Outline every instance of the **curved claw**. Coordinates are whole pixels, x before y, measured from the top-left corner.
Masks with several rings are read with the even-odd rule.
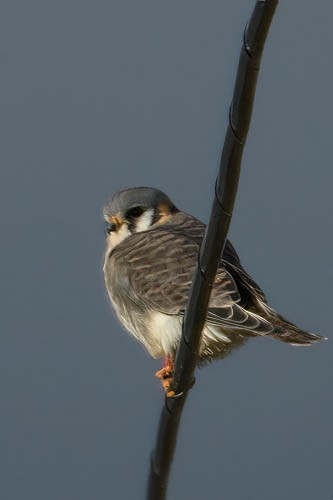
[[[166,397],[171,397],[175,396],[175,392],[172,390],[170,390],[172,384],[173,378],[173,360],[169,359],[166,359],[163,368],[155,373],[155,376],[160,379],[163,389],[166,395]]]

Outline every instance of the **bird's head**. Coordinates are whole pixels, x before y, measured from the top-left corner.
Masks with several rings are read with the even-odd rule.
[[[161,224],[167,222],[178,210],[166,194],[156,189],[148,187],[135,187],[122,190],[116,192],[108,203],[104,207],[103,213],[107,226],[106,231],[109,246],[113,248],[127,237],[134,233],[145,231],[156,224]]]

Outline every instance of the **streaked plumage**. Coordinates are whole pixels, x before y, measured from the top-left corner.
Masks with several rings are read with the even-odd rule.
[[[104,268],[105,283],[112,304],[120,320],[127,330],[143,344],[153,357],[172,358],[180,338],[183,313],[186,306],[200,243],[206,226],[194,217],[178,210],[165,194],[152,188],[130,188],[116,193],[104,210],[104,217],[109,225]],[[294,345],[310,345],[322,337],[301,330],[278,314],[268,306],[263,292],[242,267],[236,251],[228,240],[213,286],[205,327],[203,331],[200,356],[202,360],[224,356],[251,336],[270,336]]]

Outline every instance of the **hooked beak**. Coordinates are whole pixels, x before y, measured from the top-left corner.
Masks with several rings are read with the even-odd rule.
[[[118,231],[118,230],[123,223],[125,222],[121,217],[117,216],[106,216],[105,219],[107,223],[106,233],[109,235],[110,235],[110,233]]]

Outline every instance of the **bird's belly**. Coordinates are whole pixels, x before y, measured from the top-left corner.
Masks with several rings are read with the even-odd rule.
[[[160,312],[154,311],[149,314],[148,328],[150,341],[152,348],[148,350],[154,358],[166,357],[173,355],[177,347],[181,337],[182,327],[182,317],[175,315],[168,315]]]
[[[183,317],[175,315],[168,315],[155,311],[150,314],[150,319],[148,323],[149,338],[152,348],[147,347],[152,356],[157,357],[167,357],[173,355],[180,341],[182,330],[182,325]],[[203,330],[200,351],[200,355],[204,354],[207,355],[214,352],[213,347],[216,349],[219,345],[219,350],[223,350],[231,341],[227,334],[218,326],[211,325],[206,323]]]
[[[106,281],[109,298],[117,317],[129,333],[142,343],[153,358],[165,358],[174,355],[181,338],[183,317],[179,315],[169,315],[156,311],[139,309],[122,297],[112,285],[114,283],[108,281],[106,275]],[[229,336],[220,327],[206,323],[203,330],[199,356],[211,357],[217,352],[223,351],[226,345],[230,344]]]

